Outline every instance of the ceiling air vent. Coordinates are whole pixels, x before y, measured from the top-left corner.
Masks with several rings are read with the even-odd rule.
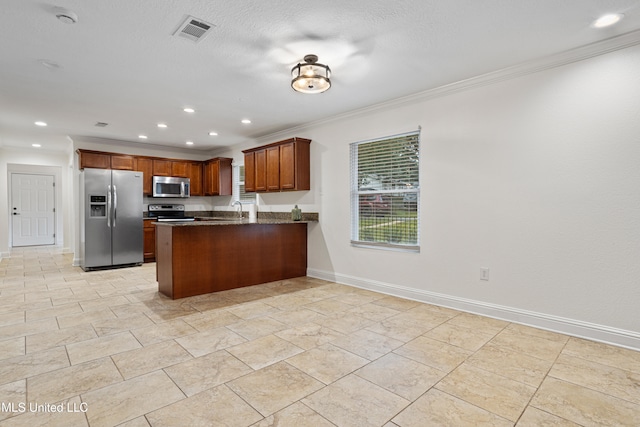
[[[189,15],[186,20],[180,25],[173,35],[188,39],[194,42],[198,42],[204,38],[214,26],[214,25],[193,17]]]
[[[96,122],[94,126],[99,127],[106,127],[108,124],[109,123],[101,122]]]

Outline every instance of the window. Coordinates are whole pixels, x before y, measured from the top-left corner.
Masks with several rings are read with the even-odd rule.
[[[234,180],[233,180],[236,184],[233,189],[233,199],[234,201],[238,200],[242,203],[256,203],[256,193],[252,192],[245,192],[245,169],[244,165],[235,165],[234,168]]]
[[[351,210],[352,214],[351,241],[352,245],[412,251],[419,251],[419,131],[415,132],[351,144]]]

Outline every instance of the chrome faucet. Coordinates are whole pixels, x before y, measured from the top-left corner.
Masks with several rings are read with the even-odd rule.
[[[242,203],[239,201],[234,201],[232,205],[232,207],[238,205],[239,205],[239,209],[237,211],[239,215],[239,219],[243,219],[243,212]]]

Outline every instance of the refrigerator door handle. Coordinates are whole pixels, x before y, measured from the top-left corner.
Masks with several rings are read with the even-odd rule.
[[[114,212],[113,219],[113,225],[114,229],[116,227],[117,211],[117,189],[116,185],[113,186],[114,202],[114,207],[113,214]]]
[[[107,225],[110,229],[111,225],[111,185],[108,185],[107,202]]]

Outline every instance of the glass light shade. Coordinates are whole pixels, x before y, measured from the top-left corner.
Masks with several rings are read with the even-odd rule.
[[[317,59],[316,55],[309,55],[305,56],[305,63],[300,63],[292,68],[292,80],[291,85],[293,89],[299,92],[312,94],[326,92],[331,86],[330,76],[331,72],[328,66],[322,64],[316,63]]]

